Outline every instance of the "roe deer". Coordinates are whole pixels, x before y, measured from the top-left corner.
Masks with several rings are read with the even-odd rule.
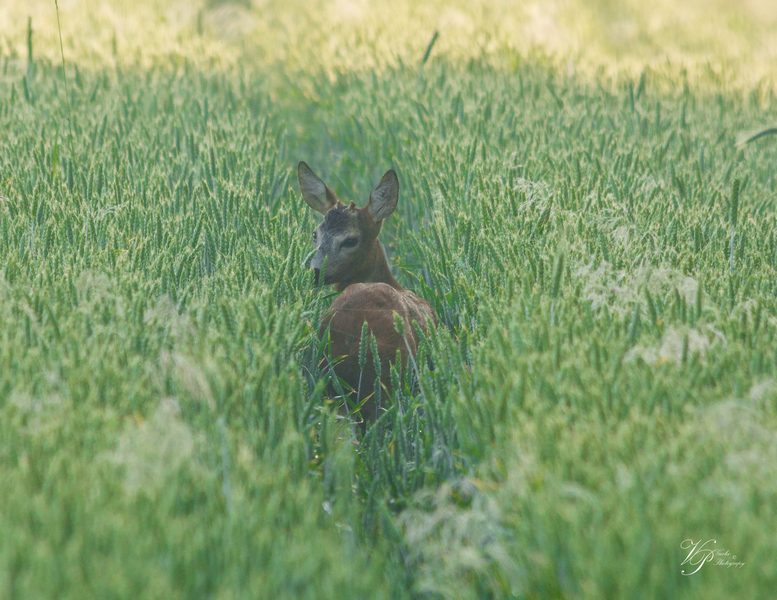
[[[363,403],[361,414],[366,421],[375,420],[379,408],[374,397],[376,376],[372,352],[368,349],[363,370],[358,362],[362,327],[365,322],[376,343],[380,364],[380,381],[384,388],[390,389],[389,367],[393,364],[399,351],[403,368],[407,365],[408,355],[415,355],[418,341],[413,322],[417,322],[423,331],[428,331],[429,325],[437,323],[436,315],[428,303],[400,285],[392,275],[383,247],[378,238],[383,221],[393,213],[398,202],[399,182],[395,171],[389,170],[370,194],[368,203],[362,208],[342,204],[334,193],[303,161],[298,164],[298,176],[302,196],[309,206],[325,216],[323,221],[313,232],[315,252],[310,262],[317,285],[323,273],[323,284],[333,284],[341,294],[336,298],[322,320],[318,336],[324,338],[328,329],[335,373],[352,388],[358,404]],[[401,319],[403,335],[395,327],[395,314]]]

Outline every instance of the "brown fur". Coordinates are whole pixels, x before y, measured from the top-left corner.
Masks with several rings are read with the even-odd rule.
[[[359,405],[366,399],[361,410],[362,417],[369,422],[378,416],[379,407],[374,399],[376,374],[372,352],[368,350],[363,372],[358,361],[362,325],[365,321],[375,340],[381,365],[380,382],[386,391],[391,391],[390,368],[395,362],[398,350],[403,370],[407,367],[408,355],[415,357],[418,342],[413,322],[417,322],[425,332],[437,321],[431,306],[412,292],[386,283],[355,283],[347,286],[341,295],[334,301],[322,321],[320,332],[321,337],[329,330],[332,357],[342,359],[334,367],[335,373],[355,391],[355,399]],[[395,314],[399,315],[403,322],[404,337],[398,333],[395,327]]]
[[[303,162],[298,168],[303,197],[310,206],[324,215],[324,221],[319,228],[318,255],[314,268],[324,260],[325,253],[333,268],[325,274],[324,282],[335,286],[341,293],[334,301],[322,320],[319,336],[330,335],[330,354],[334,361],[334,372],[352,388],[356,405],[362,405],[361,414],[366,421],[375,420],[380,408],[375,401],[375,385],[376,375],[372,353],[368,350],[363,372],[359,365],[359,351],[362,327],[365,322],[376,343],[380,362],[380,385],[390,392],[390,369],[399,353],[402,370],[407,368],[408,358],[415,356],[419,340],[413,323],[417,323],[425,333],[438,320],[429,303],[403,287],[393,277],[384,250],[378,239],[383,220],[392,213],[398,199],[398,180],[394,171],[388,171],[373,192],[366,207],[358,208],[353,204],[347,207],[340,202],[332,191]],[[341,255],[335,250],[343,235],[354,235],[359,239],[358,247]],[[395,329],[395,313],[402,320],[404,336]],[[381,393],[381,404],[388,399]]]

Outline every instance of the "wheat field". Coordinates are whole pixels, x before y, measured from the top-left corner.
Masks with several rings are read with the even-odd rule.
[[[777,218],[775,137],[741,143],[753,132],[776,124],[777,11],[769,1],[654,2],[382,1],[76,1],[5,1],[0,12],[0,598],[683,598],[771,598],[777,588]],[[303,264],[317,219],[301,200],[294,170],[299,159],[307,161],[342,198],[362,204],[383,172],[394,167],[401,181],[399,206],[381,233],[398,280],[430,301],[441,324],[422,344],[415,374],[398,384],[387,413],[362,436],[340,413],[319,365],[318,323],[334,292],[316,287]],[[688,541],[716,543],[715,561],[689,556]]]

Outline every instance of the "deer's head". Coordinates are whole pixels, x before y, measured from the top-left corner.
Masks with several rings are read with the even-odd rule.
[[[298,176],[302,196],[309,206],[324,216],[323,222],[313,232],[314,253],[309,266],[314,270],[317,284],[322,271],[324,284],[337,284],[341,287],[351,283],[369,281],[378,261],[385,263],[385,257],[377,239],[383,221],[393,213],[398,201],[399,185],[397,174],[390,169],[373,190],[366,205],[360,209],[353,203],[347,206],[340,201],[335,194],[310,168],[304,161],[298,164]]]

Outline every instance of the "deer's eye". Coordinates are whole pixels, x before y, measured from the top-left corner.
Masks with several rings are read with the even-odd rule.
[[[355,247],[358,243],[359,241],[358,237],[348,237],[341,243],[341,247],[347,248],[351,248]]]
[[[317,239],[317,232],[315,229],[312,233],[312,240],[315,242]]]

